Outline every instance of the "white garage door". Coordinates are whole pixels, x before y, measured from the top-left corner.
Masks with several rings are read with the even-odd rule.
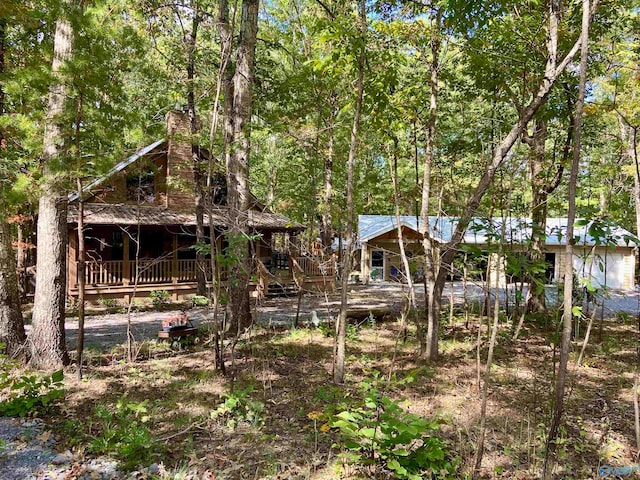
[[[586,279],[591,279],[591,284],[597,288],[604,286],[616,289],[622,289],[624,286],[624,254],[613,251],[606,251],[600,250],[598,253],[586,256],[584,255],[574,255],[573,264],[577,276],[579,280]]]

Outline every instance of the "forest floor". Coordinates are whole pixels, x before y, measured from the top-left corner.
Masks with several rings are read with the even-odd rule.
[[[377,290],[356,289],[352,295],[382,312],[381,301],[392,314],[381,318],[358,313],[348,332],[346,383],[336,387],[332,381],[333,330],[327,326],[293,329],[263,320],[226,356],[228,371],[226,377],[214,370],[210,339],[204,328],[196,344],[176,349],[141,334],[136,363],[126,364],[123,345],[110,341],[94,342],[86,352],[85,380],[78,382],[70,369],[65,378],[66,395],[64,405],[41,415],[56,437],[58,449],[74,453],[68,465],[59,466],[68,479],[80,478],[81,463],[101,455],[120,460],[124,478],[325,479],[346,478],[357,469],[345,468],[340,446],[345,444],[337,428],[330,428],[337,412],[356,409],[363,396],[361,381],[374,385],[383,397],[400,401],[403,409],[439,423],[448,458],[457,466],[450,478],[470,478],[478,438],[481,398],[478,392],[476,361],[479,316],[471,313],[468,324],[461,309],[443,313],[439,362],[427,363],[419,359],[415,328],[410,327],[406,341],[401,341],[401,326],[395,315],[403,297],[381,287]],[[564,420],[554,464],[555,479],[605,478],[608,466],[623,467],[637,465],[634,446],[633,367],[636,363],[637,319],[626,312],[610,315],[606,308],[603,320],[597,319],[582,367],[575,367],[580,341],[574,342]],[[558,342],[554,317],[540,316],[528,320],[518,341],[511,340],[511,321],[502,317],[489,390],[483,478],[539,479],[550,414]],[[337,296],[304,296],[304,316],[312,318],[311,311],[333,313]],[[274,308],[272,315],[295,312],[297,298],[270,300],[262,307],[260,319],[268,320],[268,308]],[[481,329],[481,358],[484,366],[487,348],[486,318]],[[149,320],[151,334],[158,329],[158,315]],[[361,472],[361,478],[374,478],[376,469]]]

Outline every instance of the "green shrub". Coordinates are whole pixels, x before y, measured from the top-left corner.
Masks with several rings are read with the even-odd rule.
[[[159,453],[162,444],[157,442],[147,426],[149,419],[147,412],[148,399],[140,403],[129,401],[126,397],[122,397],[117,403],[114,410],[103,406],[97,406],[93,412],[100,434],[94,437],[89,447],[90,452],[119,457],[124,468],[127,469],[150,462],[155,453]],[[94,427],[93,421],[91,427]]]
[[[118,303],[117,299],[113,298],[101,297],[98,299],[98,303],[102,306],[108,309],[113,309],[118,307]]]
[[[443,439],[435,434],[439,429],[440,422],[423,418],[402,409],[398,402],[383,396],[376,387],[378,380],[374,378],[360,384],[364,399],[356,405],[339,412],[329,424],[340,433],[343,460],[368,476],[390,475],[394,478],[416,480],[435,478],[454,478],[456,463],[450,460]]]
[[[170,300],[170,293],[166,290],[151,290],[149,295],[152,300],[152,304],[156,307],[160,307],[164,306],[168,304]]]
[[[260,402],[251,400],[248,396],[254,388],[250,386],[242,390],[238,390],[228,393],[222,393],[221,395],[225,400],[219,405],[217,409],[211,412],[211,417],[215,419],[220,418],[226,419],[227,426],[234,428],[238,423],[243,422],[247,423],[255,427],[261,426],[264,422],[263,413],[264,415],[264,405]]]
[[[0,358],[0,388],[3,392],[0,402],[0,415],[7,416],[24,416],[41,412],[47,409],[57,400],[64,397],[63,371],[59,370],[50,375],[28,374],[15,374],[18,367],[16,362],[10,360],[3,354]]]
[[[198,307],[208,306],[210,302],[208,297],[200,295],[194,295],[191,299],[193,306],[200,306]]]

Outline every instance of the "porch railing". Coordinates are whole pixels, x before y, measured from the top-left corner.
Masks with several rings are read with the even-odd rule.
[[[123,283],[124,261],[92,261],[85,263],[85,279],[87,285],[118,285]],[[79,262],[77,262],[76,272],[79,267]]]
[[[332,260],[328,260],[323,262],[311,257],[294,257],[296,261],[300,266],[306,276],[320,276],[331,277],[335,275],[335,262]]]
[[[183,282],[196,280],[196,260],[176,260],[174,269],[174,260],[152,260],[138,260],[138,284]],[[85,266],[85,277],[87,285],[119,285],[134,284],[136,279],[136,262],[132,260],[128,264],[127,273],[124,261],[86,261]],[[211,278],[211,265],[207,262],[204,267],[207,280]],[[76,262],[76,272],[79,267],[79,262]]]
[[[158,259],[145,260],[138,260],[138,284],[169,283],[196,281],[196,260],[192,259],[186,260]],[[132,260],[128,262],[128,269],[122,260],[116,261],[86,261],[85,266],[85,277],[87,285],[134,285],[136,278],[136,263]],[[318,276],[331,277],[335,275],[335,266],[333,261],[321,262],[309,257],[295,257],[307,277]],[[206,278],[210,280],[212,276],[211,264],[208,260],[204,265]],[[226,268],[222,273],[222,278],[226,279]],[[76,262],[76,272],[79,267],[79,262]]]

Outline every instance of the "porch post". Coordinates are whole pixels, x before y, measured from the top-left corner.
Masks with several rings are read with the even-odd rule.
[[[369,284],[369,251],[367,242],[362,242],[361,247],[361,268],[362,280],[364,284]]]
[[[68,270],[67,275],[67,294],[69,294],[71,289],[77,288],[77,236],[75,230],[71,230],[69,233],[69,241],[67,249],[67,266]],[[22,248],[19,244],[18,249]]]
[[[129,258],[130,252],[130,241],[129,237],[128,232],[123,232],[123,268],[122,281],[124,286],[129,286],[131,281],[130,262]]]
[[[172,281],[173,285],[178,284],[178,236],[175,232],[173,235],[172,268]],[[177,290],[174,290],[171,297],[174,302],[178,301],[178,294]],[[195,270],[192,273],[195,278],[197,278],[197,271]],[[196,269],[199,268],[197,260],[194,263]]]
[[[178,236],[174,232],[173,236],[172,267],[172,283],[177,285],[178,281]],[[196,273],[194,270],[193,274],[195,275]],[[195,268],[198,268],[197,263]]]

